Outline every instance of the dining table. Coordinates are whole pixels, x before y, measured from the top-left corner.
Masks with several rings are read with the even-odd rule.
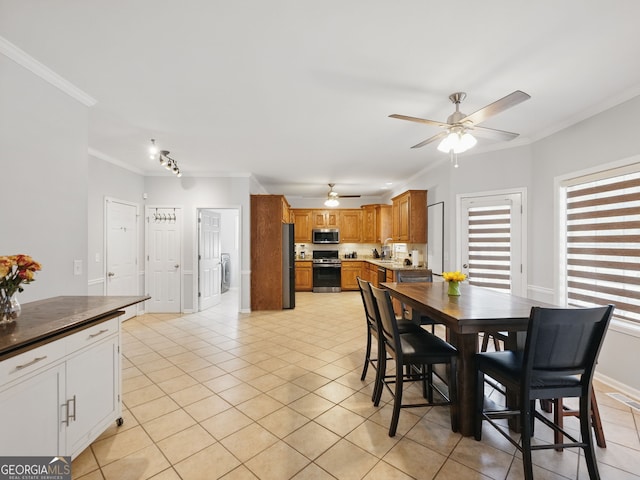
[[[381,287],[387,289],[392,298],[444,325],[447,330],[447,340],[458,349],[457,376],[457,401],[454,407],[458,409],[458,432],[465,436],[472,436],[474,432],[476,375],[474,367],[474,355],[479,351],[479,332],[510,332],[504,346],[508,349],[523,348],[531,310],[535,306],[551,308],[559,308],[554,305],[496,290],[464,283],[460,283],[460,296],[448,296],[448,282],[403,283],[393,282],[381,283]]]

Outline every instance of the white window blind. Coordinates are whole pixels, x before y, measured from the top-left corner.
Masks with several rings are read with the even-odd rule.
[[[468,239],[469,261],[468,277],[470,285],[475,285],[509,291],[511,287],[511,205],[503,205],[502,206],[472,207],[468,209]]]
[[[577,306],[591,306],[611,303],[615,305],[614,317],[640,323],[640,171],[578,183],[566,187],[566,284],[567,304]]]

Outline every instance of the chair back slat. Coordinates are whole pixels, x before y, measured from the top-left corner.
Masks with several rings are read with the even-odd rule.
[[[357,276],[357,279],[364,306],[366,318],[368,323],[377,330],[376,317],[375,302],[372,295],[370,283],[364,280]]]

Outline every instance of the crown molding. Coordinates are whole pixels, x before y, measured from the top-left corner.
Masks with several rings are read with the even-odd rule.
[[[20,65],[83,104],[88,107],[94,106],[98,101],[86,93],[22,50],[4,38],[0,36],[0,52]]]

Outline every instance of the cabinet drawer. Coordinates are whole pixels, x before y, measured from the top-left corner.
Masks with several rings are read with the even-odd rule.
[[[119,317],[125,312],[115,312],[111,318],[111,319],[92,326],[71,335],[65,339],[66,347],[66,353],[69,354],[100,341],[118,332],[120,324],[120,320]]]
[[[62,359],[66,354],[64,342],[59,340],[38,347],[0,362],[0,387],[22,377]]]

